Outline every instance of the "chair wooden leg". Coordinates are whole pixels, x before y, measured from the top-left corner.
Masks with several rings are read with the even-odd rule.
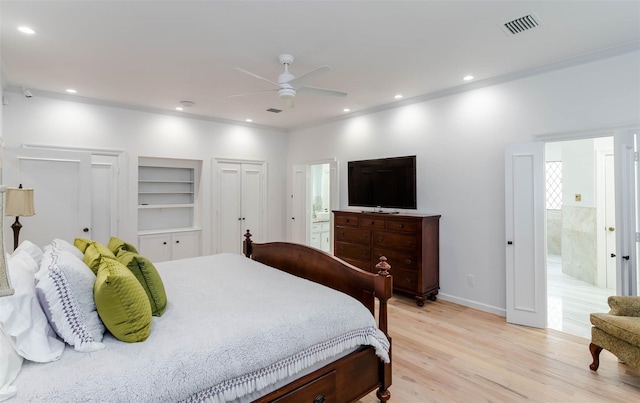
[[[589,348],[590,351],[593,358],[593,362],[589,366],[591,370],[596,371],[598,371],[597,370],[599,366],[599,355],[603,348],[592,343],[590,343]]]

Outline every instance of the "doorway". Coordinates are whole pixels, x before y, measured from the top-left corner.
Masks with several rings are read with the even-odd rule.
[[[546,203],[547,297],[547,327],[586,338],[590,337],[589,313],[594,312],[607,312],[609,308],[607,302],[608,296],[616,294],[615,228],[615,205],[613,136],[545,143]]]
[[[337,172],[337,163],[334,159],[293,166],[292,179],[290,241],[308,245],[329,253],[333,252],[332,210],[339,207]]]
[[[310,190],[307,204],[311,206],[311,213],[309,225],[307,225],[309,232],[307,239],[309,239],[308,245],[329,253],[331,249],[330,236],[330,220],[331,216],[330,207],[330,163],[322,163],[320,164],[314,164],[309,166],[310,179],[309,188]]]

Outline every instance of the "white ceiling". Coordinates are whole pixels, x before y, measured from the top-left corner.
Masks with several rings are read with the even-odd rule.
[[[640,1],[235,1],[0,1],[0,7],[2,73],[6,87],[28,87],[35,96],[63,94],[67,88],[78,89],[76,96],[130,107],[179,113],[174,110],[181,99],[196,102],[183,112],[208,118],[241,121],[252,117],[253,123],[289,130],[344,116],[343,107],[357,114],[395,104],[394,94],[401,93],[405,100],[443,93],[464,85],[476,85],[541,70],[548,66],[639,47],[640,39]],[[234,98],[228,95],[273,89],[272,85],[233,69],[238,66],[274,81],[282,71],[277,55],[288,52],[296,57],[289,71],[298,76],[326,63],[334,69],[310,82],[312,86],[347,92],[345,99],[298,94],[293,109],[286,109],[275,92]],[[510,37],[501,28],[502,23],[534,12],[542,22],[541,27]],[[29,25],[37,34],[28,36],[17,31],[19,25]],[[462,76],[473,74],[476,82],[463,83]],[[268,108],[284,109],[281,114],[266,112]]]

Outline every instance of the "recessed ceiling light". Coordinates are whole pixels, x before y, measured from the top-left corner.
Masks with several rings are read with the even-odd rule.
[[[252,119],[248,118],[244,121],[251,123],[250,122],[254,121]]]
[[[35,32],[32,28],[25,26],[21,26],[17,28],[19,29],[18,30],[23,33],[31,35],[35,34]]]
[[[350,112],[350,109],[349,108],[345,108],[344,107],[343,112]]]
[[[394,96],[395,99],[399,99],[403,98],[403,95],[399,94],[398,94]]]
[[[178,111],[183,111],[183,107],[178,106],[179,107],[174,108]]]
[[[73,89],[66,89],[66,92],[72,94],[78,93],[77,92],[77,90]]]
[[[469,81],[474,79],[474,76],[470,75],[467,75],[463,77],[464,82],[465,81]]]

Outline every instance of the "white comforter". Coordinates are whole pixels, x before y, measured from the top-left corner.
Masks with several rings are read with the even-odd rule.
[[[26,362],[15,384],[19,392],[12,401],[25,402],[174,402],[183,400],[220,402],[257,396],[255,391],[298,373],[318,362],[363,344],[374,346],[381,359],[388,362],[388,341],[376,327],[374,318],[362,304],[347,295],[287,274],[234,254],[221,254],[156,264],[163,279],[169,302],[168,309],[162,317],[153,319],[151,335],[146,342],[130,344],[118,341],[109,334],[105,335],[106,349],[90,353],[78,353],[68,346],[59,361],[46,364]]]

